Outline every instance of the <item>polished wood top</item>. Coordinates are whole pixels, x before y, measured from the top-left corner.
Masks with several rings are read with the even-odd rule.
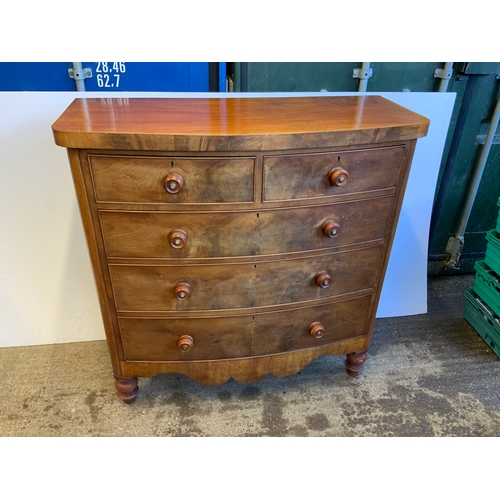
[[[77,98],[52,126],[56,143],[67,148],[182,151],[221,151],[270,150],[344,146],[413,139],[425,136],[429,125],[428,119],[379,96],[328,96],[305,97],[157,98]]]

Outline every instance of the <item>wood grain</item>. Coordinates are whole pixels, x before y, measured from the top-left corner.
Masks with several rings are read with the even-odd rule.
[[[387,220],[393,197],[383,197],[361,201],[293,209],[232,212],[184,212],[180,213],[101,211],[100,216],[108,257],[149,258],[168,258],[181,259],[266,255],[332,248],[385,238]],[[169,233],[175,229],[181,229],[188,234],[187,244],[182,249],[175,249],[168,243]],[[323,235],[322,223],[330,219],[336,220],[342,226],[339,236],[332,239]]]
[[[403,147],[390,148],[370,149],[356,151],[298,155],[289,155],[269,156],[264,158],[264,184],[263,201],[284,201],[307,198],[338,197],[344,196],[354,193],[364,193],[384,189],[395,188],[397,180],[397,175],[403,152]],[[328,176],[329,172],[337,165],[341,165],[348,173],[349,179],[347,183],[341,187],[332,185]]]
[[[120,318],[120,326],[127,361],[175,361],[214,360],[269,355],[320,346],[363,335],[370,313],[371,294],[353,299],[309,308],[302,308],[284,312],[223,317],[183,318]],[[319,339],[310,335],[309,325],[318,320],[325,326],[325,335]],[[193,348],[187,352],[182,352],[178,347],[179,337],[185,335],[193,338]]]
[[[330,354],[348,355],[346,370],[352,376],[360,372],[369,347],[376,310],[417,138],[426,134],[429,120],[377,96],[332,97],[328,96],[292,98],[76,99],[53,126],[56,143],[68,148],[79,206],[90,252],[118,396],[128,404],[137,397],[137,377],[169,372],[183,373],[207,385],[222,384],[231,377],[242,382],[256,381],[271,373],[280,376],[291,376],[315,358]]]
[[[238,159],[151,157],[90,155],[89,160],[95,185],[96,201],[107,202],[148,203],[209,203],[252,202],[254,198],[254,158],[238,158]],[[184,182],[178,193],[168,193],[164,186],[164,182],[169,173],[175,173],[181,176]]]
[[[52,127],[56,143],[67,148],[130,150],[191,151],[248,151],[342,146],[406,140],[424,136],[428,130],[429,120],[379,96],[329,96],[307,97],[286,98],[167,98],[159,99],[125,98],[121,99],[91,98],[76,99]]]
[[[377,277],[372,270],[379,268],[384,248],[380,245],[362,250],[309,257],[255,263],[206,265],[109,265],[113,284],[118,312],[175,312],[255,308],[321,300],[362,290],[370,290],[375,287]],[[180,283],[186,283],[190,289],[189,299],[179,301],[175,296],[175,288]],[[326,289],[316,284],[316,273],[327,270],[332,281]]]
[[[346,341],[341,341],[322,346],[299,350],[281,354],[243,358],[224,359],[205,361],[190,361],[146,362],[132,361],[122,362],[122,371],[125,376],[136,377],[150,377],[158,374],[171,372],[183,374],[190,377],[203,385],[213,386],[223,384],[231,378],[242,383],[250,383],[258,381],[271,374],[277,377],[288,377],[294,375],[314,360],[322,356],[331,355],[344,355],[356,349],[361,351],[366,350],[370,340],[363,335]]]

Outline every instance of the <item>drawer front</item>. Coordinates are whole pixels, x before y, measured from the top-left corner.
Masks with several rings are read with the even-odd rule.
[[[277,313],[261,315],[258,319],[252,341],[252,352],[254,356],[283,353],[296,350],[320,346],[356,337],[367,333],[369,315],[372,299],[371,295],[367,295],[358,298],[315,307]],[[317,338],[312,335],[310,329],[313,323],[319,323],[324,330],[322,338]]]
[[[198,265],[176,266],[172,265],[150,266],[109,265],[117,306],[119,312],[214,310],[260,307],[323,299],[362,290],[373,289],[376,276],[376,272],[381,263],[383,246],[317,257],[303,258],[250,264]]]
[[[369,312],[371,305],[371,295],[354,299],[321,306],[267,314],[226,317],[193,318],[189,319],[141,318],[120,318],[120,328],[127,361],[181,361],[226,359],[275,354],[325,345],[366,334]],[[313,323],[321,323],[325,333],[320,339],[310,334],[310,328]],[[192,344],[190,350],[182,351],[179,345],[189,341],[186,336],[191,338]]]
[[[254,167],[255,163],[253,158],[193,158],[98,156],[89,155],[89,160],[95,187],[96,201],[101,202],[151,203],[209,203],[254,202]]]
[[[238,212],[198,212],[184,213],[100,211],[100,217],[108,257],[153,258],[199,258],[265,255],[330,248],[384,238],[392,196],[374,199],[305,208]],[[338,225],[338,229],[330,231],[333,222]],[[325,231],[333,237],[326,236]]]
[[[255,326],[251,316],[243,317],[217,318],[167,319],[155,319],[119,318],[120,328],[125,354],[126,361],[179,361],[229,359],[243,357],[248,357],[252,355],[252,333]],[[193,340],[193,345],[190,351],[182,351],[178,343],[183,341],[182,336],[190,336]]]
[[[264,184],[263,201],[277,201],[335,196],[373,191],[396,187],[398,172],[404,148],[400,147],[385,148],[331,153],[276,156],[269,156],[264,158]]]

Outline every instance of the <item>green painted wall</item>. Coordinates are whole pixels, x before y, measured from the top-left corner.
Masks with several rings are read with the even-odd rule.
[[[357,91],[359,86],[359,80],[353,78],[353,69],[361,68],[362,62],[324,63],[305,63],[301,62],[271,63],[264,63],[254,62],[248,63],[248,92],[294,92],[327,90],[332,92],[351,91]],[[377,91],[396,92],[406,90],[416,92],[429,92],[438,90],[440,81],[434,77],[434,69],[441,67],[443,63],[422,62],[418,63],[392,63],[376,62],[371,64],[373,75],[369,80],[368,91]]]
[[[483,258],[486,247],[485,233],[494,227],[498,211],[497,202],[500,195],[500,153],[498,145],[493,144],[465,233],[463,251],[460,261],[460,270],[451,271],[444,267],[447,257],[445,252],[447,241],[458,229],[470,186],[483,146],[477,143],[477,135],[486,135],[499,93],[499,82],[495,75],[473,74],[468,75],[458,74],[450,84],[449,91],[457,92],[457,98],[438,180],[432,218],[429,251],[429,274],[474,273],[474,262]]]

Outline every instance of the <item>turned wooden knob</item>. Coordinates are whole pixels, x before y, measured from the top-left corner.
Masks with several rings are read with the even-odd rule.
[[[313,322],[309,327],[309,331],[312,336],[319,339],[323,337],[324,333],[324,329],[323,325],[319,322]]]
[[[334,167],[328,174],[328,179],[332,185],[340,187],[344,186],[347,182],[349,178],[349,174],[346,170],[340,167]]]
[[[325,289],[329,287],[331,283],[331,276],[325,271],[321,271],[316,274],[315,279],[316,284],[321,288]]]
[[[175,229],[170,233],[169,238],[170,244],[173,248],[178,249],[183,248],[185,245],[187,241],[188,237],[187,233],[184,231],[179,229]]]
[[[340,226],[338,222],[332,219],[325,221],[322,226],[322,228],[324,235],[330,238],[334,238],[338,236],[340,233]]]
[[[189,352],[192,348],[194,344],[193,338],[191,336],[187,335],[182,335],[178,340],[178,344],[177,342],[178,347],[181,352]]]
[[[183,178],[180,174],[174,173],[169,173],[166,177],[164,181],[164,186],[167,192],[172,194],[176,194],[182,189],[184,182]]]
[[[189,284],[180,282],[176,285],[174,289],[174,293],[175,297],[179,300],[186,300],[190,297],[191,289]]]

